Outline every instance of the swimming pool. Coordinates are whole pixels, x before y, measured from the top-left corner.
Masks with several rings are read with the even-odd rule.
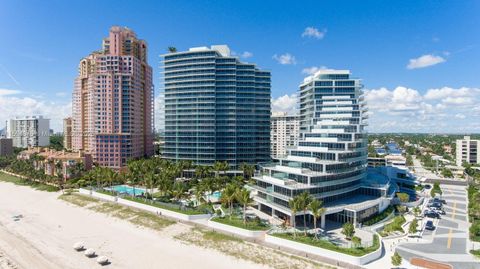
[[[145,189],[139,188],[135,188],[125,185],[117,185],[110,188],[105,188],[108,190],[112,190],[119,193],[125,193],[131,195],[137,196],[138,195],[142,195],[146,192]]]
[[[221,192],[220,191],[216,191],[210,195],[211,198],[220,199],[221,195]]]

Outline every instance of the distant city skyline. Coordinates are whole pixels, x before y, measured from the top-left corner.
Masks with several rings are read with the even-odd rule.
[[[480,1],[387,1],[346,2],[328,1],[283,5],[276,2],[204,2],[164,1],[160,3],[96,2],[78,2],[52,1],[44,3],[29,1],[22,2],[6,0],[0,3],[0,70],[0,129],[4,128],[5,120],[16,116],[41,115],[51,119],[51,127],[56,131],[62,131],[62,118],[71,115],[71,99],[78,61],[85,55],[100,46],[106,29],[114,25],[126,26],[136,31],[149,45],[148,59],[153,68],[155,91],[155,115],[157,130],[160,126],[162,100],[159,96],[163,88],[160,72],[160,55],[166,53],[167,46],[175,46],[179,51],[194,47],[215,44],[227,44],[242,61],[253,62],[272,72],[272,97],[273,111],[293,111],[296,103],[296,90],[304,77],[322,68],[349,69],[362,80],[370,109],[368,132],[480,133],[480,61],[480,19],[477,15],[480,10]]]

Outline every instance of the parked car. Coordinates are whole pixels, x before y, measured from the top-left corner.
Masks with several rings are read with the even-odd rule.
[[[426,206],[431,208],[434,207],[432,208],[437,208],[442,209],[443,207],[442,203],[435,202],[431,203],[430,203]]]
[[[431,189],[431,185],[427,184],[423,186],[426,188],[424,189]]]
[[[441,218],[439,213],[432,211],[427,211],[423,213],[425,214],[424,215],[425,217],[434,218],[440,219]]]
[[[437,203],[446,204],[446,200],[438,198],[439,197],[435,197],[429,200],[431,201],[429,202],[433,203]]]
[[[429,210],[439,214],[444,215],[446,214],[444,210],[440,208],[430,208]]]
[[[433,221],[427,221],[426,226],[425,224],[425,229],[430,230],[434,230],[435,228],[434,223],[433,225]]]

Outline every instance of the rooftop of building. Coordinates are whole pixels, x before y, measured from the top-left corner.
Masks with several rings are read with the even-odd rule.
[[[20,155],[32,155],[36,153],[40,156],[44,157],[46,159],[50,159],[71,160],[76,160],[85,158],[86,153],[85,155],[83,152],[79,151],[75,152],[71,152],[63,150],[64,151],[58,151],[53,149],[38,147],[31,147],[33,148],[28,148],[28,149],[21,152],[20,151]]]
[[[351,74],[350,70],[345,70],[327,69],[320,69],[313,74],[309,76],[305,77],[302,84],[305,84],[310,82],[316,79],[318,79],[323,75],[349,75]]]
[[[17,116],[11,120],[28,120],[41,119],[50,120],[45,118],[41,115],[33,115],[29,116]]]

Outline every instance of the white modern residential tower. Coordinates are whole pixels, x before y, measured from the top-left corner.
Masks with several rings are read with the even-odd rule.
[[[271,119],[271,132],[270,136],[271,142],[271,157],[275,159],[286,156],[287,152],[287,148],[289,148],[297,145],[299,133],[299,116],[295,115],[289,115],[285,112],[273,112]]]
[[[260,174],[255,175],[257,194],[254,199],[258,202],[260,210],[292,222],[292,212],[289,206],[289,200],[305,191],[323,202],[327,210],[321,219],[321,226],[324,226],[326,218],[339,222],[350,222],[357,223],[365,221],[377,213],[384,210],[390,203],[386,196],[394,194],[387,176],[367,173],[367,138],[365,130],[366,109],[360,80],[351,78],[349,70],[321,70],[311,76],[305,78],[299,89],[300,127],[300,134],[298,146],[288,149],[288,155],[277,163],[264,165]],[[303,212],[296,213],[297,221],[302,221]]]
[[[13,147],[24,148],[42,146],[47,146],[51,143],[49,142],[50,132],[50,120],[42,117],[44,116],[28,116],[24,117],[17,117],[14,119],[7,120],[6,126],[7,130],[7,138],[11,138],[13,141]]]

